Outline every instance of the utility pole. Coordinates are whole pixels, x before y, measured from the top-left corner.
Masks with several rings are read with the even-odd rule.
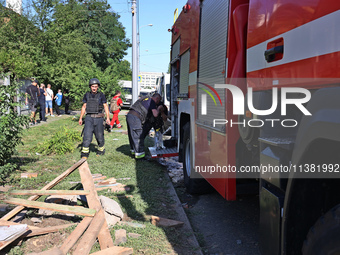
[[[132,50],[132,104],[137,101],[138,97],[138,62],[137,43],[137,11],[136,0],[132,0]]]

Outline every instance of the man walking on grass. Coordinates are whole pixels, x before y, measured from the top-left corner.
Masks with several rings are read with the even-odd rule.
[[[83,135],[83,141],[81,155],[82,158],[89,158],[90,147],[89,149],[94,134],[98,144],[98,150],[97,155],[105,155],[105,147],[103,118],[104,118],[106,114],[106,124],[110,125],[109,107],[108,109],[107,101],[104,94],[98,91],[100,84],[99,79],[94,78],[89,81],[89,86],[91,91],[86,93],[83,98],[83,104],[79,120],[79,125],[82,125],[83,121],[82,118],[86,112],[84,132]],[[104,115],[103,110],[106,110]]]

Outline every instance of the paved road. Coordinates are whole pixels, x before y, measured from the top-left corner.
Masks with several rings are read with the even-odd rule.
[[[254,195],[238,197],[236,201],[227,201],[220,196],[216,191],[210,194],[192,197],[190,202],[190,195],[186,194],[181,196],[183,200],[187,197],[188,209],[186,209],[193,229],[201,234],[204,241],[201,243],[202,249],[205,254],[219,254],[252,255],[259,254],[258,235],[259,210],[258,197]]]
[[[246,195],[238,196],[236,201],[227,201],[223,198],[216,191],[206,195],[194,196],[186,193],[183,182],[182,169],[182,164],[178,163],[175,157],[171,159],[161,159],[160,163],[167,166],[169,174],[172,180],[183,206],[190,220],[192,227],[197,234],[197,238],[202,248],[203,254],[216,255],[256,255],[260,254],[259,249],[259,237],[258,233],[259,219],[259,204],[258,195]]]

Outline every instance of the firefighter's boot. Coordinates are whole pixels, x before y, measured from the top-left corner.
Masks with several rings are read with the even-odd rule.
[[[86,158],[86,160],[89,156],[89,147],[83,147],[81,153],[81,158]]]

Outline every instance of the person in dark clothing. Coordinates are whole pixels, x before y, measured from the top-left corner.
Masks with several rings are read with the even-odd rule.
[[[168,110],[167,108],[162,101],[156,106],[158,106],[162,105],[163,107],[163,109],[157,117],[151,116],[146,120],[143,126],[143,135],[144,139],[148,134],[152,127],[156,131],[164,132],[163,128],[164,122],[167,120]]]
[[[145,158],[144,145],[144,139],[145,137],[143,133],[143,125],[151,116],[156,117],[159,115],[160,111],[163,111],[163,106],[157,106],[161,100],[160,94],[156,93],[152,97],[150,96],[143,97],[137,100],[130,108],[130,110],[126,116],[126,118],[128,129],[128,134],[131,152],[133,154],[134,154],[136,159]]]
[[[98,144],[98,150],[97,155],[105,155],[105,147],[103,118],[106,114],[106,124],[109,125],[110,123],[109,109],[107,103],[106,97],[103,93],[98,91],[100,84],[99,80],[95,78],[90,80],[89,85],[91,91],[86,93],[83,98],[83,104],[79,120],[79,124],[82,125],[83,121],[82,118],[86,112],[84,131],[83,129],[83,141],[81,155],[82,158],[88,158],[90,150],[89,149],[94,134]],[[103,110],[105,110],[105,114],[104,116]]]
[[[36,113],[38,105],[38,96],[40,96],[40,91],[38,85],[39,85],[39,81],[36,79],[35,78],[32,82],[32,84],[26,88],[26,99],[25,101],[26,105],[29,105],[29,108],[31,112],[30,121],[31,121],[30,125],[35,125],[36,123],[35,116],[36,118]]]
[[[65,114],[70,114],[69,111],[70,98],[69,97],[69,90],[67,89],[65,89],[63,93],[64,100],[65,106]]]
[[[40,90],[40,96],[38,97],[39,107],[39,115],[40,121],[46,121],[45,114],[45,107],[46,103],[45,96],[47,95],[45,87],[46,86],[42,83],[39,90]]]
[[[142,141],[143,140],[148,136],[151,129],[152,128],[153,128],[155,132],[155,137],[154,135],[155,141],[155,147],[158,147],[156,146],[158,139],[161,139],[160,143],[161,143],[163,147],[163,132],[164,132],[163,128],[164,124],[167,120],[168,110],[167,108],[162,101],[156,106],[163,106],[162,110],[160,110],[160,113],[157,117],[151,116],[147,119],[143,125],[143,129],[141,137]]]

